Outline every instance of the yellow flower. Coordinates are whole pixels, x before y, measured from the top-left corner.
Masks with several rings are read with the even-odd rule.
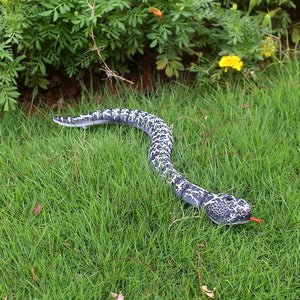
[[[269,57],[275,52],[275,47],[273,39],[269,36],[268,35],[264,41],[264,44],[262,48],[261,47],[261,51],[260,55],[262,56]]]
[[[219,62],[219,66],[225,68],[225,72],[227,72],[229,67],[230,67],[239,71],[240,71],[242,66],[243,66],[243,61],[236,55],[230,55],[228,56],[223,56]]]

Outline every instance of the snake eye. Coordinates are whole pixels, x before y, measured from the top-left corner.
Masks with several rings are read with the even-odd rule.
[[[226,199],[227,200],[229,201],[234,199],[233,198],[231,195],[228,195]]]

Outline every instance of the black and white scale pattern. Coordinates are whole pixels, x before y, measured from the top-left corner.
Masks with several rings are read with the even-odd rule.
[[[213,222],[227,224],[239,224],[248,222],[251,216],[251,210],[249,204],[244,200],[228,194],[214,194],[188,181],[175,169],[171,161],[171,155],[173,144],[173,136],[171,130],[163,120],[152,114],[142,111],[127,109],[104,109],[74,117],[53,117],[53,121],[62,126],[87,128],[90,126],[100,124],[122,124],[134,126],[146,132],[151,137],[151,145],[148,152],[150,166],[173,187],[174,193],[188,203],[200,209],[204,209]]]

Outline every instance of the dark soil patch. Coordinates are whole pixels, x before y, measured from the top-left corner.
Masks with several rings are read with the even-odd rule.
[[[19,88],[21,94],[20,103],[26,113],[33,113],[36,111],[36,107],[50,107],[54,109],[63,104],[64,100],[70,99],[75,102],[82,97],[82,83],[88,88],[92,87],[94,94],[99,93],[99,96],[104,88],[108,88],[114,94],[116,91],[119,79],[112,78],[108,79],[106,74],[103,70],[92,74],[87,70],[79,81],[75,76],[69,77],[63,69],[57,70],[50,67],[48,70],[48,78],[49,82],[47,90],[39,89],[38,95],[32,101],[32,89],[26,87],[20,81]],[[146,93],[155,88],[157,84],[157,77],[160,76],[160,82],[167,82],[169,79],[165,76],[163,72],[158,73],[155,67],[156,56],[157,55],[149,52],[142,56],[136,58],[136,60],[131,64],[129,73],[123,74],[117,74],[134,83],[132,84],[125,81],[123,83],[142,93]],[[102,68],[99,64],[99,70]]]

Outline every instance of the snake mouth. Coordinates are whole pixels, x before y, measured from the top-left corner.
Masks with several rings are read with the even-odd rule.
[[[214,218],[210,217],[213,222],[217,224],[228,225],[228,226],[233,225],[243,224],[249,222],[252,215],[252,214],[251,210],[248,214],[244,215],[234,215],[230,213],[227,215],[226,215],[219,219]]]

